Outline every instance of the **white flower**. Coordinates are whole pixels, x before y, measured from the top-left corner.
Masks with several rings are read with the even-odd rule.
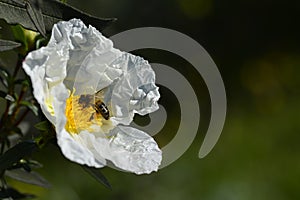
[[[128,126],[132,121],[135,113],[144,115],[158,109],[157,102],[160,96],[155,83],[155,74],[148,62],[141,58],[114,48],[112,42],[106,38],[92,26],[86,27],[81,20],[73,19],[67,22],[60,22],[53,27],[51,38],[48,45],[28,54],[23,64],[24,71],[31,77],[34,95],[39,103],[44,114],[55,127],[59,146],[66,157],[75,162],[95,167],[103,167],[109,161],[119,168],[138,174],[147,173],[157,170],[162,158],[162,154],[155,141],[147,133]],[[109,115],[105,120],[105,114]]]

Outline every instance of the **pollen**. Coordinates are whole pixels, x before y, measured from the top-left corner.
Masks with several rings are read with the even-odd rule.
[[[93,106],[93,95],[74,95],[74,90],[70,95],[70,96],[66,101],[66,110],[65,112],[67,120],[65,127],[65,128],[68,132],[73,134],[77,134],[84,130],[91,132],[96,131],[91,126],[95,127],[95,125],[101,127],[103,123],[103,118],[102,116],[97,114]]]

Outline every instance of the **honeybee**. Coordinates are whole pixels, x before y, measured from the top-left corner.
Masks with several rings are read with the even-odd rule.
[[[101,114],[102,115],[104,119],[108,120],[110,116],[109,113],[109,111],[107,107],[101,100],[97,100],[94,105],[94,109],[95,109],[97,114]]]
[[[99,91],[95,94],[95,104],[93,106],[97,114],[101,114],[102,115],[104,119],[108,120],[110,116],[109,110],[105,104],[101,99],[103,99],[104,93],[104,89]]]
[[[109,110],[105,104],[102,99],[104,99],[104,89],[101,90],[95,93],[95,95],[88,95],[90,94],[85,95],[81,95],[78,101],[78,102],[82,107],[83,109],[88,107],[91,106],[93,107],[97,114],[101,114],[104,119],[108,120],[110,116],[110,114]],[[91,121],[94,117],[94,114],[92,114],[90,118]],[[95,97],[95,103],[93,104],[92,102]]]

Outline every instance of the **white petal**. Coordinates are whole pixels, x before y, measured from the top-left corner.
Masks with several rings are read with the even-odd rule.
[[[61,22],[55,25],[52,32],[52,36],[49,45],[53,45],[62,43],[66,43],[69,47],[69,60],[67,66],[68,73],[64,82],[70,90],[76,88],[76,94],[88,93],[92,93],[105,87],[112,83],[112,80],[121,75],[122,71],[111,66],[110,65],[115,59],[122,55],[122,52],[114,48],[113,47],[112,41],[105,37],[92,26],[86,27],[82,21],[78,19],[73,19],[67,22]]]
[[[129,125],[133,119],[134,113],[144,115],[148,113],[153,112],[158,109],[158,104],[157,102],[160,97],[158,90],[158,88],[155,84],[155,76],[154,72],[148,62],[142,58],[128,53],[124,53],[122,57],[118,58],[113,64],[116,66],[119,66],[123,68],[124,74],[120,78],[113,86],[111,97],[112,112],[114,113],[113,121],[114,120],[125,125]]]
[[[113,135],[110,139],[101,137],[96,138],[95,142],[99,148],[99,152],[101,156],[110,161],[116,166],[121,169],[139,174],[150,173],[158,170],[158,166],[160,165],[162,157],[162,153],[153,138],[146,133],[137,129],[131,127],[119,126],[112,130],[111,134]]]
[[[51,112],[51,108],[48,106],[51,105],[53,99],[52,98],[51,91],[55,85],[61,84],[66,76],[66,65],[68,58],[67,46],[63,45],[56,45],[58,46],[44,47],[28,54],[28,55],[23,63],[23,67],[25,71],[30,77],[32,82],[33,88],[33,93],[38,102],[41,106],[43,112],[50,122],[55,123],[55,116]],[[65,52],[63,56],[61,52]]]

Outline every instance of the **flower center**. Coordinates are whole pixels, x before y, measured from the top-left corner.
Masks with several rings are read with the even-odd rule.
[[[92,127],[96,125],[98,127],[102,126],[104,118],[98,113],[96,111],[93,104],[94,100],[94,96],[92,95],[74,95],[74,91],[66,101],[66,110],[65,112],[67,120],[65,127],[65,128],[69,133],[73,133],[77,134],[84,130],[86,130],[90,132],[94,132],[96,130]]]

